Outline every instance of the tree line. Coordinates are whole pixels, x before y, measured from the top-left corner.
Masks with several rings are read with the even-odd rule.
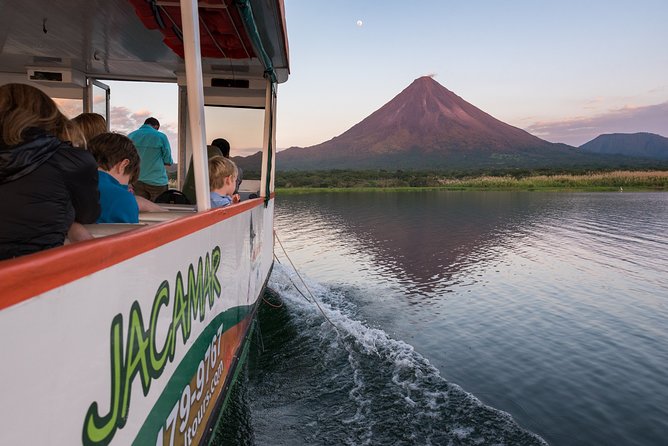
[[[589,178],[600,186],[605,186],[607,181],[612,186],[616,186],[620,181],[629,186],[629,181],[639,182],[639,186],[665,187],[665,183],[668,179],[668,166],[658,166],[653,169],[625,170],[597,168],[582,167],[563,169],[494,169],[449,171],[445,170],[425,171],[399,170],[331,170],[309,171],[278,171],[275,181],[276,188],[392,188],[415,187],[444,187],[458,185],[483,186],[487,184],[528,184],[518,181],[533,178],[551,179],[555,186],[564,185],[563,177],[574,176],[582,180]],[[252,171],[243,173],[245,178],[260,178],[259,172]],[[630,176],[628,172],[638,172]],[[491,179],[504,180],[495,182]]]

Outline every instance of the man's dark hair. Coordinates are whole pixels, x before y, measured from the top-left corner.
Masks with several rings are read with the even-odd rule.
[[[138,178],[140,165],[140,158],[133,142],[127,137],[123,135],[115,133],[102,133],[88,142],[88,149],[97,161],[98,166],[106,171],[110,171],[113,167],[124,159],[128,159],[130,163],[126,167],[124,173],[131,175],[130,183],[136,182]]]
[[[222,154],[225,158],[229,158],[230,154],[230,145],[228,141],[222,138],[217,138],[212,141],[211,145],[218,147],[221,150]]]
[[[160,125],[159,121],[155,118],[154,117],[150,117],[145,120],[144,124],[147,124],[157,129],[159,129]]]

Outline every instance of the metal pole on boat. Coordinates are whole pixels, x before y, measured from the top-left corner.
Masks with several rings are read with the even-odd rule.
[[[275,98],[273,90],[273,84],[270,78],[266,78],[265,109],[262,160],[261,185],[260,196],[266,198],[273,190],[273,186],[274,182],[273,177],[275,170],[275,160],[276,156],[275,151]],[[271,155],[271,166],[268,162]],[[268,181],[271,183],[267,187]]]
[[[198,0],[180,0],[185,63],[188,113],[188,121],[190,140],[193,150],[193,164],[197,204],[199,211],[211,209],[209,189],[208,160],[206,149],[206,134],[204,114],[204,104],[202,70],[200,47]]]

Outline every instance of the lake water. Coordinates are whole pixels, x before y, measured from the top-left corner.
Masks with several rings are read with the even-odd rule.
[[[355,444],[511,445],[665,445],[668,432],[668,193],[397,192],[288,195],[277,198],[276,233],[322,308],[317,308],[277,244],[278,258],[265,299],[280,309],[265,304],[260,315],[261,338],[255,338],[247,372],[243,374],[228,413],[235,421],[224,435],[225,443],[268,445]]]

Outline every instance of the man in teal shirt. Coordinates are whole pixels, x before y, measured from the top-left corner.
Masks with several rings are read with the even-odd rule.
[[[128,135],[135,145],[141,159],[139,179],[133,186],[135,195],[138,195],[153,201],[162,193],[168,190],[168,179],[165,166],[170,166],[173,162],[171,154],[171,148],[168,139],[164,133],[158,131],[160,124],[158,120],[150,116],[141,127]]]

